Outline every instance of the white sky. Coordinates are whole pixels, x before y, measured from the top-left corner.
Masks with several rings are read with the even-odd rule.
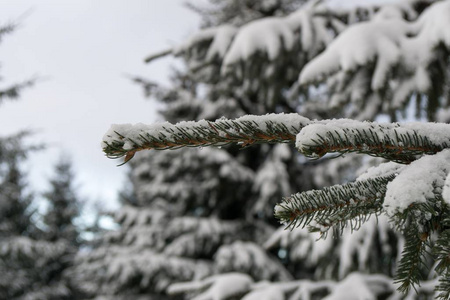
[[[0,136],[24,129],[39,130],[34,139],[46,143],[49,148],[41,153],[32,155],[27,166],[31,173],[29,180],[38,192],[45,190],[54,165],[62,152],[72,156],[80,190],[79,194],[92,200],[101,200],[109,205],[115,203],[117,192],[123,185],[127,167],[116,167],[117,161],[107,159],[100,150],[100,142],[103,135],[112,123],[151,123],[156,119],[153,101],[145,99],[139,86],[130,82],[123,74],[134,74],[167,83],[170,67],[175,61],[167,58],[145,66],[143,59],[149,54],[179,42],[197,30],[199,21],[197,16],[182,5],[183,0],[63,0],[1,0],[0,5],[0,23],[16,19],[31,9],[30,14],[21,21],[21,27],[14,33],[6,37],[0,46],[1,75],[6,81],[0,83],[2,87],[8,82],[20,81],[39,74],[44,80],[23,93],[19,101],[3,103],[0,107]]]

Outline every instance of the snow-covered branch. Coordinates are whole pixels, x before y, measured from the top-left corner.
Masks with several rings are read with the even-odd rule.
[[[213,122],[204,120],[197,122],[181,122],[174,125],[167,122],[153,125],[136,124],[112,125],[103,138],[102,147],[108,157],[115,158],[125,156],[125,162],[131,159],[136,152],[145,149],[165,149],[185,147],[195,147],[216,145],[220,146],[232,143],[238,143],[244,146],[262,142],[274,143],[279,142],[293,142],[297,133],[305,126],[310,123],[310,120],[297,114],[269,114],[264,116],[245,116],[234,120],[220,119]]]
[[[378,156],[402,163],[408,163],[416,159],[415,155],[426,154],[433,154],[450,147],[450,125],[446,124],[432,123],[408,123],[400,124],[396,123],[390,124],[385,124],[373,122],[364,122],[342,119],[337,120],[325,121],[320,123],[308,125],[297,135],[296,146],[300,152],[309,157],[316,158],[332,152],[342,153],[351,152],[355,152]]]
[[[185,147],[221,146],[231,143],[237,143],[243,146],[247,146],[256,143],[292,143],[296,138],[296,146],[299,151],[308,157],[317,158],[329,153],[341,153],[355,152],[378,156],[402,163],[409,163],[416,159],[415,155],[426,154],[433,154],[450,147],[450,125],[441,123],[424,123],[385,124],[373,122],[365,122],[343,119],[333,120],[313,121],[296,114],[271,114],[263,116],[245,116],[234,120],[220,119],[213,122],[204,120],[197,122],[181,122],[174,125],[167,122],[153,125],[138,124],[134,125],[113,125],[103,138],[102,147],[107,156],[113,158],[125,156],[125,162],[132,158],[135,152],[146,149],[167,149]]]

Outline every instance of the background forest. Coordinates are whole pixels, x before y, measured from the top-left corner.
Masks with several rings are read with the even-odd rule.
[[[21,173],[20,163],[30,151],[38,150],[41,146],[25,144],[27,132],[1,139],[1,254],[0,297],[7,299],[196,299],[433,299],[439,276],[434,270],[436,253],[426,253],[413,278],[420,278],[414,288],[397,281],[400,257],[409,241],[384,215],[373,216],[354,226],[342,227],[342,235],[328,229],[326,239],[321,239],[321,230],[313,232],[301,227],[288,230],[274,216],[274,207],[281,199],[294,193],[354,181],[370,167],[379,164],[383,159],[349,153],[342,157],[327,155],[315,160],[307,159],[287,144],[242,145],[224,145],[217,147],[139,152],[128,162],[129,174],[126,186],[120,194],[120,208],[112,214],[118,226],[110,231],[95,225],[88,229],[74,226],[80,207],[74,189],[70,162],[63,159],[55,167],[55,175],[45,196],[49,204],[43,217],[33,212]],[[132,78],[157,105],[161,119],[172,123],[195,120],[225,121],[248,115],[284,113],[280,118],[296,118],[287,113],[298,113],[310,119],[344,118],[373,121],[449,121],[449,100],[450,1],[407,0],[360,3],[356,1],[338,6],[331,1],[270,0],[258,1],[211,0],[207,3],[188,5],[201,16],[201,28],[188,39],[145,58],[147,64],[170,54],[179,58],[184,64],[173,70],[171,82],[167,86],[139,76]],[[80,238],[80,230],[94,231],[96,239],[87,242]],[[4,96],[14,96],[23,86],[5,89]],[[440,291],[443,299],[450,293],[444,282]]]

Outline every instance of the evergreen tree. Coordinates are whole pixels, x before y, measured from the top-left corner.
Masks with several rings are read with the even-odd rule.
[[[61,242],[50,242],[42,239],[42,231],[35,224],[36,214],[33,204],[33,197],[26,183],[26,175],[22,168],[22,164],[30,152],[40,149],[43,146],[29,145],[25,142],[29,132],[22,132],[12,136],[0,138],[0,283],[0,299],[64,299],[70,297],[70,289],[62,282],[52,280],[55,268],[64,258],[67,254],[67,246]],[[4,100],[16,99],[24,88],[34,83],[34,79],[0,89],[0,103]],[[16,28],[14,24],[0,27],[0,40],[6,34],[11,32]]]
[[[81,203],[77,198],[74,185],[74,175],[72,169],[72,165],[69,159],[65,158],[61,158],[59,162],[55,166],[55,173],[52,179],[50,179],[50,189],[43,194],[48,203],[49,207],[43,218],[43,221],[46,227],[47,237],[48,241],[54,241],[63,240],[75,247],[80,245],[79,231],[75,224],[76,218],[80,217],[80,207]]]
[[[11,234],[19,235],[23,234],[28,235],[36,231],[31,220],[32,211],[29,207],[32,201],[32,195],[26,192],[26,185],[23,172],[19,167],[19,163],[25,158],[27,153],[33,149],[27,149],[23,144],[23,138],[28,134],[22,133],[15,136],[2,139],[0,145],[1,176],[2,180],[1,184],[2,206],[1,213],[2,215],[0,227],[3,235]]]
[[[415,298],[417,292],[424,297],[432,297],[436,281],[440,279],[441,298],[448,298],[448,264],[446,192],[448,129],[444,124],[383,124],[344,120],[326,120],[333,117],[372,120],[384,114],[394,122],[412,109],[410,103],[416,101],[416,114],[431,120],[448,117],[448,53],[450,46],[447,28],[450,5],[448,1],[407,1],[337,10],[320,1],[308,1],[298,8],[293,1],[264,1],[248,6],[234,2],[211,1],[212,9],[197,10],[206,14],[203,29],[180,45],[148,57],[147,62],[170,53],[186,61],[187,71],[175,75],[172,88],[164,88],[140,78],[148,93],[167,104],[161,113],[171,124],[113,126],[104,139],[104,150],[111,158],[123,157],[130,162],[134,197],[116,216],[121,228],[105,237],[104,244],[80,260],[81,284],[94,295],[177,295],[183,293],[196,299],[226,299],[234,297],[277,299],[387,299]],[[393,161],[358,176],[361,165],[380,164],[380,160],[357,156],[355,152]],[[292,231],[279,230],[271,211],[280,198],[299,191],[276,206],[276,214]],[[170,149],[184,146],[201,147],[213,145],[217,148],[136,153],[143,149]],[[286,144],[296,142],[301,157]],[[250,146],[244,152],[229,143]],[[427,172],[418,185],[418,170]],[[260,10],[272,2],[274,10]],[[262,116],[273,112],[295,113]],[[347,158],[329,160],[344,153]],[[398,283],[399,293],[393,283],[393,277]],[[200,120],[194,124],[183,120]],[[325,177],[324,170],[334,172]]]
[[[25,176],[20,167],[21,161],[25,159],[27,153],[35,147],[25,148],[22,135],[1,139],[2,156],[0,160],[0,165],[2,170],[0,188],[1,217],[0,222],[0,271],[2,275],[0,281],[0,299],[63,299],[68,293],[67,287],[59,283],[51,282],[54,270],[59,261],[63,260],[66,253],[67,247],[62,243],[52,243],[41,239],[41,231],[34,223],[33,218],[35,213],[32,207],[32,195],[27,192],[28,188],[25,183]]]
[[[47,210],[43,216],[43,224],[45,227],[42,238],[50,242],[63,244],[65,248],[64,256],[53,263],[51,274],[48,279],[48,284],[56,283],[65,285],[69,291],[67,298],[73,298],[79,296],[79,292],[77,286],[71,282],[70,275],[65,274],[74,263],[74,258],[82,243],[80,235],[80,231],[76,224],[76,220],[80,217],[81,201],[78,199],[74,185],[74,175],[71,161],[66,157],[61,157],[54,167],[54,175],[49,181],[50,185],[50,189],[43,194],[48,205]]]

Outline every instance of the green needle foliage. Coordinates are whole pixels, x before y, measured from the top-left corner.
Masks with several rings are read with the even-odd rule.
[[[407,164],[415,160],[418,155],[433,154],[450,147],[450,134],[436,140],[426,135],[437,130],[450,132],[450,125],[430,123],[422,125],[426,128],[421,128],[415,123],[401,125],[397,123],[385,124],[344,120],[333,120],[313,121],[296,114],[282,115],[272,115],[243,117],[235,120],[220,119],[216,121],[183,122],[173,125],[169,123],[144,127],[140,124],[135,126],[113,127],[104,135],[103,150],[109,158],[119,158],[125,156],[125,162],[129,161],[137,151],[155,149],[160,150],[187,147],[219,146],[233,143],[237,143],[245,147],[257,143],[293,143],[297,137],[297,148],[301,153],[310,158],[319,158],[328,153],[338,153],[342,154],[355,152],[383,158],[400,163]],[[282,117],[290,118],[289,122],[283,121]]]
[[[255,116],[250,119],[242,118],[235,120],[220,119],[214,122],[204,121],[194,123],[190,122],[182,122],[175,125],[167,123],[160,125],[159,130],[155,132],[152,127],[147,130],[140,128],[128,135],[112,127],[110,131],[106,134],[103,151],[110,158],[119,158],[125,156],[125,162],[129,161],[134,155],[138,151],[145,149],[175,149],[183,147],[220,146],[232,143],[238,143],[244,147],[252,144],[265,142],[272,143],[293,143],[295,140],[295,135],[305,126],[310,122],[308,119],[295,114],[286,115],[295,120],[288,125],[280,121],[280,115],[273,114],[259,117]],[[131,145],[131,149],[125,147],[127,142]],[[129,133],[129,128],[124,129]]]
[[[450,261],[448,257],[450,253],[448,225],[449,208],[437,191],[435,198],[431,198],[425,203],[413,204],[402,213],[399,213],[392,219],[397,228],[405,233],[405,244],[399,264],[395,281],[399,286],[398,290],[404,293],[409,292],[410,288],[416,288],[422,278],[422,271],[427,269],[426,259],[431,256],[430,249],[432,249],[435,255],[436,261],[435,271],[442,276],[441,279],[447,278],[450,265]],[[432,235],[438,233],[438,239],[433,246]],[[448,299],[448,297],[441,293],[441,299]],[[450,292],[447,288],[447,293]]]
[[[395,282],[399,284],[398,290],[406,294],[412,286],[415,290],[415,285],[420,285],[420,281],[422,278],[420,270],[425,267],[424,260],[427,245],[428,235],[418,231],[416,226],[408,226],[405,232],[405,236],[406,242],[398,268],[395,280]]]
[[[436,271],[441,275],[439,282],[439,284],[436,289],[439,293],[440,292],[438,296],[442,299],[450,299],[450,218],[447,218],[442,221],[442,225],[445,229],[441,232],[434,248],[434,252],[436,256],[438,263],[436,267]]]
[[[144,149],[168,149],[184,147],[207,146],[236,143],[246,146],[256,143],[292,143],[296,140],[296,147],[305,156],[318,159],[328,153],[336,153],[343,154],[353,152],[380,157],[403,164],[409,164],[425,155],[444,154],[438,157],[446,157],[450,142],[450,125],[434,123],[383,124],[345,120],[311,121],[298,115],[281,115],[251,116],[233,120],[221,119],[215,122],[202,121],[196,122],[184,122],[174,125],[169,124],[144,127],[113,128],[105,135],[104,152],[110,157],[115,158],[125,156],[125,162],[132,158],[135,152]],[[383,205],[391,183],[403,170],[412,170],[417,173],[417,164],[412,168],[399,168],[397,173],[388,170],[358,181],[295,194],[284,199],[275,209],[275,216],[290,229],[308,226],[311,231],[319,231],[324,238],[330,229],[334,229],[340,235],[347,226],[352,230],[357,230],[373,215],[377,216],[388,211]],[[448,299],[450,292],[450,210],[442,195],[444,177],[432,183],[433,197],[426,196],[426,201],[414,201],[404,210],[391,211],[388,215],[394,227],[405,234],[405,243],[395,279],[400,292],[407,294],[411,288],[417,290],[430,258],[430,252],[434,253],[436,264],[435,270],[440,277],[440,283],[436,290],[440,292],[439,299]],[[444,166],[439,166],[442,171],[439,176],[447,176],[450,170]],[[438,236],[436,241],[431,236]]]
[[[314,190],[295,194],[285,199],[277,206],[275,215],[282,223],[286,223],[288,228],[303,227],[311,225],[312,221],[316,223],[314,231],[319,230],[325,234],[329,228],[333,227],[340,232],[347,226],[350,226],[353,231],[359,229],[361,225],[371,214],[375,214],[381,211],[387,183],[396,177],[392,175],[390,176],[377,178],[324,188],[323,190]]]
[[[321,157],[327,153],[331,153],[336,152],[341,154],[355,152],[388,159],[395,162],[407,164],[415,160],[417,155],[430,154],[434,154],[450,146],[450,139],[443,141],[433,141],[427,136],[422,134],[419,128],[408,128],[408,126],[396,124],[383,124],[364,122],[353,122],[347,125],[343,129],[340,125],[336,130],[336,122],[331,122],[324,124],[313,124],[305,128],[305,135],[313,132],[312,136],[299,149],[305,156],[313,158]],[[427,124],[430,128],[435,124]]]

